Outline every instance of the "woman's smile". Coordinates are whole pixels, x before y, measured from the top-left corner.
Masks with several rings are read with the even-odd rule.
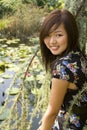
[[[67,35],[67,33],[66,32],[63,24],[61,24],[56,30],[49,34],[49,36],[47,36],[44,40],[44,42],[47,47],[51,52],[53,55],[59,55],[63,53],[67,48],[67,43],[68,45],[67,41],[68,42],[67,38],[68,40]]]
[[[53,51],[57,51],[59,48],[59,46],[52,46],[50,47]]]
[[[49,50],[52,51],[50,52],[54,54],[58,52],[59,48],[59,46],[52,46],[50,48],[49,46]]]

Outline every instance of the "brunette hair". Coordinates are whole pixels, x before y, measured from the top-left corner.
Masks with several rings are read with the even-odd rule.
[[[66,54],[70,51],[75,50],[80,47],[79,46],[78,37],[79,37],[78,30],[74,16],[67,10],[66,9],[58,10],[59,9],[52,11],[45,19],[43,23],[42,24],[40,34],[40,45],[42,57],[43,62],[45,65],[46,71],[48,70],[49,64],[50,66],[52,61],[56,59],[56,56],[51,53],[49,49],[48,49],[44,43],[44,38],[49,35],[50,31],[52,29],[53,25],[54,27],[52,31],[55,31],[53,30],[57,29],[60,24],[63,24],[68,36],[68,46],[66,50],[63,54]]]

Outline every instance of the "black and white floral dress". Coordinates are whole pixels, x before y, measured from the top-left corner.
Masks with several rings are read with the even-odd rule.
[[[67,93],[66,94],[62,105],[54,124],[52,128],[52,130],[83,130],[84,126],[87,125],[86,123],[87,117],[87,90],[84,84],[87,82],[87,62],[86,60],[79,51],[72,51],[66,56],[59,59],[55,61],[54,67],[52,73],[52,78],[56,78],[69,81],[70,82],[74,83],[77,87],[78,88],[77,90],[67,89]],[[72,105],[72,109],[71,110],[70,109],[70,105]],[[84,86],[84,90],[83,92],[81,91],[83,88]],[[79,95],[76,97],[77,93]],[[69,110],[71,111],[69,113]],[[77,101],[74,101],[75,100]]]

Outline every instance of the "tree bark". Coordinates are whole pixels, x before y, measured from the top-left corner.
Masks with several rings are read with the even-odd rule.
[[[87,54],[87,0],[65,0],[65,8],[67,9],[75,16],[77,23],[79,31],[79,39],[80,45],[82,50]]]

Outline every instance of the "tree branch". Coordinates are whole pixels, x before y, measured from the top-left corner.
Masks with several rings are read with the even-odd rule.
[[[26,79],[26,75],[32,62],[35,57],[36,56],[38,51],[40,50],[38,48],[36,51],[29,62],[29,63],[24,76],[23,81]]]

